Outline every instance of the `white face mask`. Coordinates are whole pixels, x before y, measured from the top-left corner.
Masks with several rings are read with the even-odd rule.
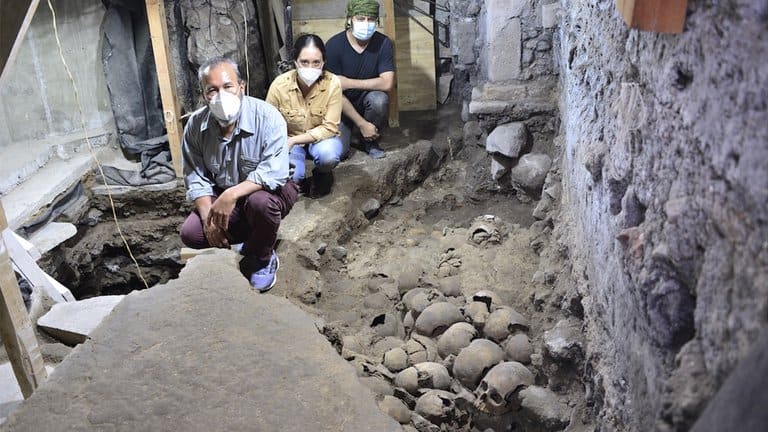
[[[322,73],[322,69],[320,69],[309,67],[297,67],[297,72],[300,79],[308,86],[310,86],[315,83]]]
[[[221,90],[209,101],[209,106],[210,110],[221,126],[227,126],[233,124],[239,116],[241,105],[240,97],[225,90]]]
[[[357,39],[363,41],[367,41],[372,37],[376,30],[376,22],[357,22],[353,20],[352,23],[353,36]]]

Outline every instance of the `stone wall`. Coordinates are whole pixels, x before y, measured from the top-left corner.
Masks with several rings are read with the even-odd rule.
[[[685,31],[674,36],[626,29],[613,0],[585,1],[562,0],[558,55],[561,68],[561,84],[563,201],[557,231],[573,262],[572,279],[583,299],[589,342],[585,378],[595,414],[603,430],[686,430],[740,358],[746,354],[768,322],[768,96],[768,3],[762,1],[709,2],[690,0]]]

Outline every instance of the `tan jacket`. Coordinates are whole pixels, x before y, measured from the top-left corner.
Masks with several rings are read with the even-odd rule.
[[[287,133],[289,137],[308,133],[315,138],[315,142],[339,135],[339,124],[341,119],[342,103],[342,94],[340,81],[337,76],[327,71],[323,73],[311,89],[306,99],[303,96],[297,82],[297,71],[293,69],[280,75],[273,81],[267,94],[266,101],[273,105],[281,112],[287,123]]]

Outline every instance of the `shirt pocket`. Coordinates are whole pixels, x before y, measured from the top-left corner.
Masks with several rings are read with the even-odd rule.
[[[210,171],[213,176],[216,176],[221,172],[220,165],[217,161],[213,161],[209,160],[206,165],[207,165],[208,170]]]
[[[327,107],[316,107],[310,109],[310,118],[312,127],[320,126],[323,122],[327,111]]]
[[[289,134],[292,133],[304,133],[305,115],[302,111],[294,109],[280,109],[281,113],[286,121]]]
[[[247,177],[252,171],[256,170],[259,164],[259,160],[245,156],[240,155],[239,160],[239,171],[242,178]]]

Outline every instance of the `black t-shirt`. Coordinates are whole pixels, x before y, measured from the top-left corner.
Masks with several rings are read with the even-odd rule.
[[[384,35],[378,32],[374,33],[364,51],[360,54],[352,47],[346,35],[346,31],[342,31],[329,39],[326,44],[326,53],[327,59],[326,68],[333,73],[354,79],[368,79],[378,77],[382,72],[394,71],[393,48],[391,41]],[[345,97],[356,106],[364,93],[363,90],[349,89],[343,92]]]

